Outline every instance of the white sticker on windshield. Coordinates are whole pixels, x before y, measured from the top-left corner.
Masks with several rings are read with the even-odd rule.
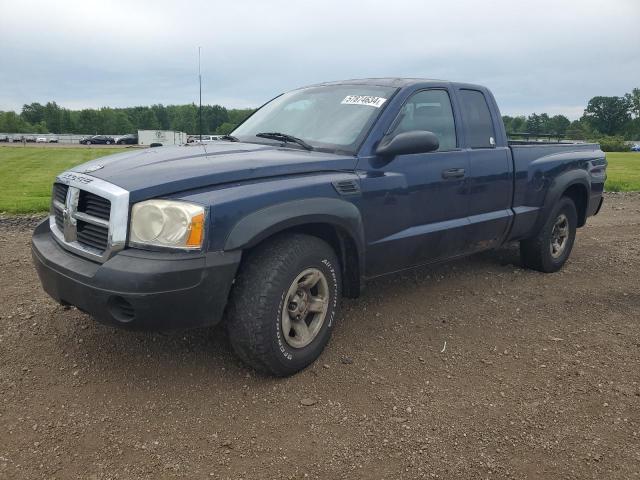
[[[341,104],[360,105],[366,105],[378,108],[382,106],[386,100],[386,98],[374,96],[358,95],[350,95],[345,97]]]

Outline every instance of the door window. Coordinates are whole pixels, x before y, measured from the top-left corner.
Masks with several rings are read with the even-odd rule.
[[[490,111],[485,98],[482,92],[474,90],[461,89],[460,94],[463,115],[466,127],[466,136],[469,147],[473,149],[480,148],[492,148],[494,145],[495,133]]]
[[[405,104],[396,120],[396,125],[393,131],[393,135],[404,132],[419,130],[425,130],[433,133],[439,138],[439,151],[451,150],[457,148],[457,141],[453,113],[449,96],[445,90],[426,90],[415,93]]]

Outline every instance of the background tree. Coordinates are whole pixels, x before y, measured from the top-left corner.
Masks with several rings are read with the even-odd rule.
[[[237,125],[241,123],[255,111],[255,109],[236,109],[228,111],[228,122]]]
[[[526,121],[525,127],[527,132],[535,134],[546,133],[542,130],[544,130],[544,122],[545,120],[543,116],[535,113],[529,115]]]
[[[62,109],[54,102],[48,102],[45,106],[43,110],[43,119],[40,121],[43,121],[50,132],[58,133],[62,133],[62,117],[63,119]]]
[[[79,112],[78,119],[76,124],[77,128],[77,133],[84,134],[89,134],[94,135],[98,133],[99,123],[99,115],[97,111],[93,109],[84,109]]]
[[[170,120],[169,115],[168,108],[161,104],[151,105],[151,110],[152,110],[159,124],[161,129],[166,130],[170,130]]]
[[[631,117],[630,113],[631,105],[629,100],[624,97],[614,97],[598,96],[592,98],[589,102],[585,111],[584,116],[591,126],[598,131],[607,135],[614,135],[622,131],[624,126],[628,123]]]
[[[526,117],[524,116],[517,116],[512,118],[511,125],[511,131],[516,132],[521,132],[525,130],[526,128]]]
[[[225,122],[217,128],[216,133],[222,135],[226,135],[231,133],[237,126],[238,125],[229,122]]]
[[[525,131],[526,119],[523,115],[521,116],[514,117],[506,115],[502,117],[505,126],[505,130],[509,133],[519,133]]]
[[[571,123],[567,117],[563,115],[555,115],[549,119],[548,129],[548,133],[554,133],[564,135]]]
[[[634,118],[640,118],[640,88],[634,88],[631,93],[625,94],[625,98],[630,106],[630,112]]]
[[[7,111],[9,112],[4,112],[2,120],[0,124],[2,124],[2,131],[6,132],[15,133],[33,133],[34,129],[33,125],[26,121],[19,115],[12,111]]]
[[[28,104],[23,105],[22,111],[20,115],[25,122],[33,124],[38,123],[44,120],[44,106],[39,103],[35,102],[34,103]]]
[[[173,106],[171,114],[171,129],[194,134],[199,134],[198,127],[199,124],[198,119],[198,107],[194,104],[188,104],[190,105]],[[203,117],[203,134],[207,133],[204,127],[205,125]]]

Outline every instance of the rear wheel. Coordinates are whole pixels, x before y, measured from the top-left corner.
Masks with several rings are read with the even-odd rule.
[[[327,243],[316,237],[300,234],[280,235],[258,247],[247,255],[238,274],[230,301],[226,326],[233,349],[243,361],[254,368],[278,376],[290,375],[306,367],[318,358],[329,340],[338,310],[341,287],[340,271],[335,253]]]
[[[521,257],[524,265],[529,268],[548,273],[560,270],[570,255],[575,239],[577,224],[577,214],[574,202],[569,197],[562,197],[553,209],[544,225],[535,237],[520,242]]]

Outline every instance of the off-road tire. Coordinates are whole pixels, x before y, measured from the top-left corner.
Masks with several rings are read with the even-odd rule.
[[[331,246],[321,239],[306,234],[283,234],[270,239],[249,252],[243,260],[230,296],[227,312],[226,327],[231,345],[239,358],[245,363],[259,371],[277,376],[288,376],[300,371],[318,358],[328,342],[338,314],[341,291],[341,282],[339,262]],[[287,294],[292,284],[301,273],[310,268],[319,270],[326,278],[328,289],[328,309],[320,330],[309,344],[300,348],[294,348],[285,341],[281,320]]]
[[[555,272],[561,269],[569,257],[575,240],[577,224],[577,214],[574,201],[567,197],[561,197],[550,213],[543,226],[535,237],[520,241],[520,251],[522,263],[525,267],[547,273]],[[554,257],[551,252],[551,247],[553,236],[553,231],[557,221],[562,218],[563,214],[568,222],[568,236],[562,252],[559,256]]]

